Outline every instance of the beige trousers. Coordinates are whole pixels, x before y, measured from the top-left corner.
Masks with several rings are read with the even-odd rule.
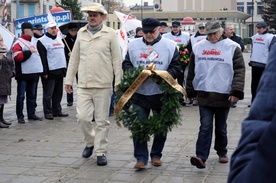
[[[106,88],[102,89],[94,88],[78,88],[77,95],[77,114],[78,122],[80,123],[81,129],[84,134],[84,140],[87,147],[94,146],[94,153],[98,156],[104,155],[107,153],[108,141],[108,135],[110,124],[108,120],[110,103],[111,102],[112,88]],[[91,122],[94,116],[95,122]]]

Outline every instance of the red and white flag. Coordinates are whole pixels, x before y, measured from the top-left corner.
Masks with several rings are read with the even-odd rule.
[[[142,27],[142,24],[140,20],[138,20],[130,15],[131,14],[126,15],[126,14],[120,12],[114,11],[115,13],[118,17],[122,24],[122,26],[124,26],[127,32],[133,30],[134,30],[138,27]]]
[[[8,48],[9,49],[10,49],[14,41],[15,37],[15,35],[8,30],[3,26],[0,24],[0,34],[2,35],[4,42],[4,43]]]
[[[121,48],[121,51],[123,59],[124,59],[126,54],[128,50],[128,38],[126,30],[124,26],[122,26],[121,29],[117,30],[116,31],[117,35],[117,39],[119,44]]]

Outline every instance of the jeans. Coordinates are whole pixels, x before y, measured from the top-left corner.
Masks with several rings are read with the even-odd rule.
[[[224,108],[216,107],[204,107],[200,106],[199,108],[200,116],[200,127],[197,141],[196,146],[196,153],[197,157],[201,158],[204,162],[208,159],[209,154],[212,141],[213,125],[213,118],[215,118],[215,144],[214,148],[219,156],[227,154],[227,145],[228,141],[227,136],[227,124],[226,122],[230,108],[228,107]]]
[[[27,100],[26,102],[27,108],[27,114],[29,119],[35,115],[36,101],[37,88],[38,76],[37,79],[28,81],[26,80],[17,80],[17,89],[16,108],[16,114],[18,119],[20,118],[24,118],[23,110],[24,108],[25,92]]]
[[[134,156],[137,160],[137,162],[143,162],[146,164],[147,164],[149,155],[147,141],[145,141],[141,142],[139,138],[133,137],[134,149]],[[165,143],[167,136],[167,134],[162,134],[164,135],[155,135],[153,140],[152,149],[151,147],[150,157],[153,158],[160,158],[162,157],[162,153]],[[152,109],[147,109],[135,104],[133,104],[133,109],[139,109],[138,119],[147,119],[150,113],[150,110]],[[156,111],[159,112],[161,111]]]

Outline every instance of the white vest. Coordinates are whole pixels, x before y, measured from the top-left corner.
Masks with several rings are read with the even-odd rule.
[[[40,56],[39,55],[37,51],[36,53],[32,53],[30,57],[26,61],[22,62],[21,63],[21,68],[22,74],[29,74],[42,73],[43,71],[43,67]],[[36,51],[37,50],[36,46],[36,42],[32,40],[30,41],[32,42],[22,39],[23,38],[18,38],[20,39],[15,42],[16,45],[18,42],[22,49],[22,51],[26,51],[30,49],[27,47],[35,47]]]
[[[252,39],[252,43],[253,47],[251,57],[251,59],[249,60],[264,64],[268,63],[267,62],[269,51],[269,46],[274,36],[273,35],[269,33],[263,34],[259,34],[257,33],[251,37]]]
[[[178,45],[183,44],[187,45],[189,40],[189,36],[190,37],[188,33],[184,32],[181,32],[181,35],[177,36],[174,36],[170,31],[169,33],[163,34],[162,37],[164,37],[173,41]]]
[[[194,36],[196,35],[192,35],[191,38],[191,43],[192,47],[198,42],[202,40],[206,39],[207,36],[205,35],[200,35],[196,37]]]
[[[50,70],[54,70],[62,68],[66,68],[66,61],[64,49],[64,44],[61,39],[57,37],[55,40],[54,38],[54,40],[45,35],[43,37],[39,38],[39,39],[46,49],[47,51],[47,58],[49,69]]]
[[[176,44],[174,42],[167,39],[163,38],[158,42],[151,46],[146,45],[142,40],[142,38],[138,38],[131,41],[129,47],[129,54],[130,60],[132,63],[134,67],[143,66],[145,69],[148,64],[153,63],[156,65],[155,70],[167,70],[170,64],[174,54],[176,48]],[[138,88],[139,89],[135,92],[144,95],[150,95],[161,94],[162,92],[159,88],[157,84],[150,78],[149,78]],[[152,51],[153,53],[153,51],[157,53],[156,57],[151,61],[150,62],[149,56]]]
[[[229,39],[225,39],[218,42],[214,44],[205,39],[197,43],[193,48],[195,56],[195,76],[193,82],[194,89],[198,91],[215,92],[225,94],[229,94],[231,87],[234,73],[233,68],[233,57],[235,50],[239,45]]]

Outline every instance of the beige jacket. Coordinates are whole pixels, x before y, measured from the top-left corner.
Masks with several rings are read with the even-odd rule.
[[[119,44],[116,38],[116,34],[114,30],[104,25],[102,29],[94,35],[88,30],[86,25],[79,30],[76,41],[73,48],[69,62],[67,73],[65,80],[65,85],[72,85],[76,73],[78,73],[78,87],[83,88],[108,88],[112,87],[113,79],[115,75],[115,86],[119,84],[121,79],[122,71],[122,59]]]

